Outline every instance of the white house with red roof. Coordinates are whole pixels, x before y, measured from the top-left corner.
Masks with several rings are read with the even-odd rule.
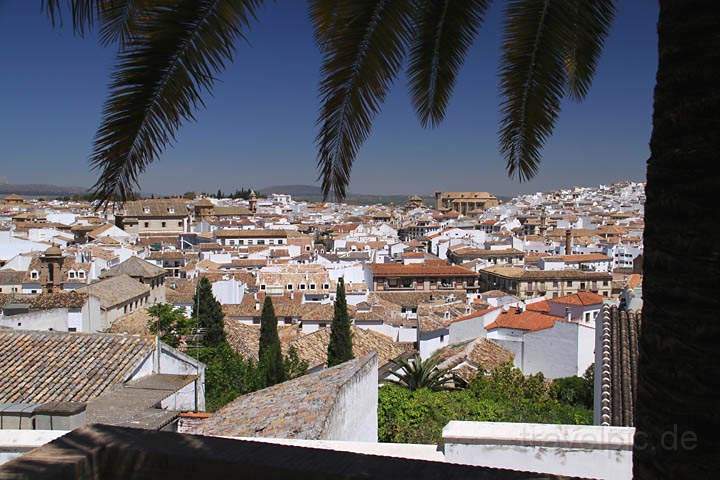
[[[526,374],[542,373],[549,378],[556,378],[568,376],[581,376],[593,362],[595,338],[595,319],[599,313],[603,303],[603,297],[591,292],[582,291],[575,294],[532,303],[525,306],[505,307],[492,323],[486,324],[487,338],[495,341],[514,354],[514,364]]]

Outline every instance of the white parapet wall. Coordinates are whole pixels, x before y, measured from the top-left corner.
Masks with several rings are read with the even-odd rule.
[[[510,469],[586,478],[623,480],[632,478],[632,452],[634,428],[578,425],[559,425],[516,423],[451,421],[443,430],[444,453],[446,462]]]
[[[67,431],[57,430],[15,430],[11,429],[5,430],[0,429],[0,464],[4,463],[28,451],[41,446],[67,433]]]

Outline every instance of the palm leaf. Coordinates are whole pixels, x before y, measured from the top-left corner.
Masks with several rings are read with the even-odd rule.
[[[136,32],[138,19],[154,6],[163,5],[168,5],[175,2],[171,0],[111,0],[101,13],[101,18],[102,24],[99,32],[99,36],[101,44],[106,45],[118,43],[121,48],[126,48],[130,43],[130,39]]]
[[[562,99],[568,92],[580,100],[586,93],[595,69],[597,59],[614,12],[613,2],[609,0],[590,1],[582,0],[508,0],[500,75],[503,100],[501,107],[500,146],[506,160],[508,175],[521,181],[531,179],[537,172],[540,161],[540,151],[553,129],[560,109]]]
[[[120,52],[111,84],[109,98],[105,104],[102,123],[97,132],[91,162],[92,169],[100,170],[100,176],[92,190],[94,196],[105,203],[114,198],[123,201],[138,184],[139,175],[175,139],[175,135],[183,121],[194,118],[194,110],[203,104],[201,92],[210,92],[214,81],[214,75],[223,70],[226,62],[232,59],[234,42],[239,37],[243,37],[242,28],[247,26],[262,0],[184,0],[173,6],[164,6],[164,2],[147,9],[141,18],[136,19],[136,34],[130,38],[127,47]]]
[[[410,89],[414,106],[423,126],[435,126],[443,120],[448,101],[453,89],[458,72],[473,41],[489,4],[489,0],[421,0],[417,2],[414,37],[411,45],[408,72]]]
[[[576,100],[582,100],[587,94],[595,72],[597,63],[616,11],[615,0],[574,0],[574,4],[571,8],[574,14],[574,21],[573,40],[566,59],[566,67],[568,78],[568,85],[570,96]]]
[[[332,37],[336,27],[338,18],[338,8],[341,4],[336,0],[311,0],[309,3],[309,15],[314,31],[314,36],[318,45],[322,50],[326,48],[329,41]]]
[[[373,120],[389,88],[397,73],[405,53],[409,38],[413,2],[409,0],[338,0],[334,7],[332,29],[316,24],[316,30],[324,34],[322,76],[320,84],[321,107],[319,118],[320,130],[316,139],[318,147],[318,166],[324,197],[333,192],[338,199],[344,199],[349,181],[350,170],[359,148],[369,134]]]
[[[63,25],[63,11],[66,10],[70,15],[74,32],[80,36],[84,36],[86,32],[91,31],[102,10],[110,3],[119,3],[124,0],[42,0],[41,6],[48,16],[53,26],[59,25]]]
[[[63,16],[63,10],[67,10],[72,20],[74,32],[81,36],[94,28],[96,22],[100,24],[99,36],[101,44],[108,45],[117,42],[124,49],[135,28],[135,24],[138,17],[142,16],[144,11],[161,5],[170,6],[177,3],[173,0],[43,0],[43,10],[45,10],[53,25],[62,24]]]

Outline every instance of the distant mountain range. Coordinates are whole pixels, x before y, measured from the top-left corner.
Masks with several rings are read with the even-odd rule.
[[[62,186],[47,184],[20,184],[0,183],[0,195],[14,194],[30,196],[62,196],[79,195],[84,194],[87,190],[86,188],[69,186]]]
[[[294,196],[313,195],[322,196],[322,190],[320,187],[311,185],[281,185],[277,186],[271,186],[258,190],[258,193],[266,195],[273,193],[280,194],[288,194]]]

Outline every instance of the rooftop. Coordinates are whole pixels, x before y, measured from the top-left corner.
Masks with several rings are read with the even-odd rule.
[[[196,434],[215,436],[252,437],[259,436],[281,438],[317,439],[323,438],[329,413],[341,388],[364,370],[377,367],[375,354],[348,361],[335,367],[308,374],[238,398],[216,412],[211,417],[199,424]]]
[[[0,380],[0,403],[43,403],[53,401],[85,402],[100,395],[111,386],[123,382],[154,349],[153,338],[122,335],[35,331],[0,331]]]

